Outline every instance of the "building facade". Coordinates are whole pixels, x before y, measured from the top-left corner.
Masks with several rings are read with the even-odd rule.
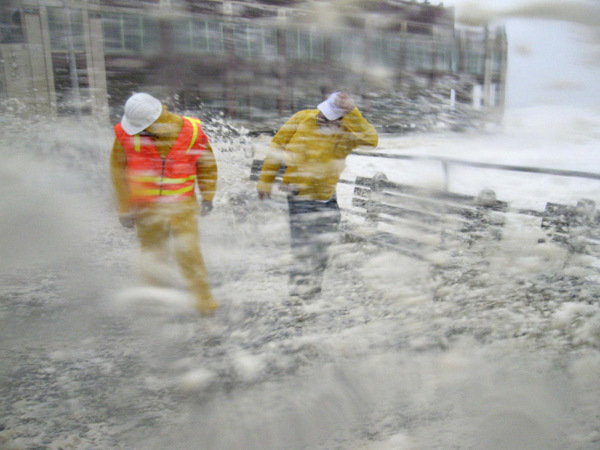
[[[379,127],[392,129],[426,125],[437,120],[460,121],[470,114],[498,117],[504,106],[507,45],[504,30],[456,28],[453,9],[424,2],[392,0],[342,0],[334,1],[260,0],[253,1],[195,0],[4,0],[0,16],[0,100],[14,99],[49,114],[87,114],[113,121],[121,115],[123,102],[132,92],[146,91],[175,103],[179,109],[202,109],[222,113],[258,128],[304,108],[313,108],[329,92],[342,89],[351,92]]]

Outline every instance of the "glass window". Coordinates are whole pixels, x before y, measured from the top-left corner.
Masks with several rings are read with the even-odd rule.
[[[160,37],[159,24],[157,19],[126,14],[109,14],[102,14],[104,41],[105,48],[108,53],[154,53],[160,50]]]
[[[467,72],[474,74],[480,75],[484,73],[485,59],[485,55],[481,52],[476,51],[472,51],[467,53]]]
[[[287,56],[293,59],[319,60],[323,60],[324,56],[324,48],[322,35],[314,31],[304,30],[288,30],[286,33],[286,52]]]
[[[444,42],[439,44],[436,63],[436,67],[438,70],[456,73],[458,70],[459,58],[459,54],[457,46],[454,42],[448,43],[449,42]]]
[[[102,20],[104,44],[106,50],[121,50],[123,46],[122,42],[123,38],[122,33],[122,27],[120,23],[120,15],[116,14],[102,14]]]
[[[408,68],[415,70],[432,70],[432,66],[433,42],[413,39],[407,41],[406,54],[406,63]]]
[[[125,50],[136,52],[141,52],[142,48],[142,42],[141,38],[142,30],[142,18],[128,15],[126,16],[122,16],[123,36],[123,45]]]
[[[148,18],[142,18],[142,36],[143,52],[150,52],[154,53],[160,51],[161,46],[160,41],[160,25],[158,19]]]
[[[175,21],[173,29],[174,36],[173,36],[175,48],[180,51],[189,51],[192,49],[193,35],[193,28],[191,20],[186,20],[182,21]]]
[[[173,28],[174,36],[174,40],[177,50],[186,53],[207,53],[218,54],[223,53],[224,48],[223,43],[223,31],[221,21],[210,19],[187,19],[182,21],[176,21]]]
[[[208,51],[211,53],[215,53],[218,54],[223,53],[224,49],[223,42],[223,27],[221,21],[208,21],[207,28]]]
[[[68,22],[70,17],[71,31],[71,37],[75,51],[84,51],[83,29],[82,22],[82,14],[80,9],[69,9],[54,7],[48,7],[48,23],[51,45],[51,49],[55,51],[66,51],[68,48],[69,29]]]
[[[0,11],[0,43],[24,43],[24,36],[21,21],[21,12],[6,8],[5,10]]]
[[[334,35],[331,40],[331,56],[333,60],[341,62],[348,66],[356,64],[364,64],[365,56],[365,42],[363,36],[350,32],[343,33]]]
[[[498,50],[494,50],[492,57],[492,72],[495,74],[500,74],[502,71],[504,60],[504,56],[502,51]]]
[[[401,62],[401,41],[399,37],[387,34],[381,34],[370,39],[369,44],[369,60],[374,64],[384,67],[399,67]]]
[[[257,58],[275,58],[277,55],[277,34],[276,30],[256,27],[245,24],[236,24],[234,31],[234,53],[239,57],[252,59]]]

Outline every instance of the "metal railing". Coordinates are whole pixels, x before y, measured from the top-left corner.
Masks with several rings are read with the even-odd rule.
[[[448,191],[450,169],[451,165],[490,169],[506,171],[521,172],[579,178],[588,179],[600,180],[600,174],[598,173],[534,167],[475,162],[443,157],[426,155],[412,155],[392,154],[379,152],[359,151],[354,151],[351,155],[361,156],[385,158],[401,160],[437,161],[441,163],[444,174],[444,190]]]

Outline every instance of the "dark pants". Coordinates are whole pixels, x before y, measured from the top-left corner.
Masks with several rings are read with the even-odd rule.
[[[296,196],[288,195],[291,237],[291,248],[293,256],[293,261],[290,273],[290,294],[299,296],[306,299],[313,297],[321,291],[321,285],[328,258],[328,248],[336,239],[341,216],[335,195],[328,202],[323,202],[307,200],[299,200]]]

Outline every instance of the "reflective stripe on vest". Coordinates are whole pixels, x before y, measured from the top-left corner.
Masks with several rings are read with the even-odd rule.
[[[140,189],[136,191],[136,195],[141,196],[167,196],[183,194],[194,190],[195,185],[191,185],[186,187],[176,190],[153,189]]]
[[[195,118],[185,117],[185,118],[189,120],[192,125],[193,131],[193,133],[191,141],[186,152],[187,153],[188,153],[196,141],[198,133],[198,126],[202,125],[200,120]]]
[[[163,178],[159,176],[141,176],[131,175],[129,178],[134,181],[141,182],[153,182],[159,184],[181,184],[196,179],[196,174],[185,178]]]

